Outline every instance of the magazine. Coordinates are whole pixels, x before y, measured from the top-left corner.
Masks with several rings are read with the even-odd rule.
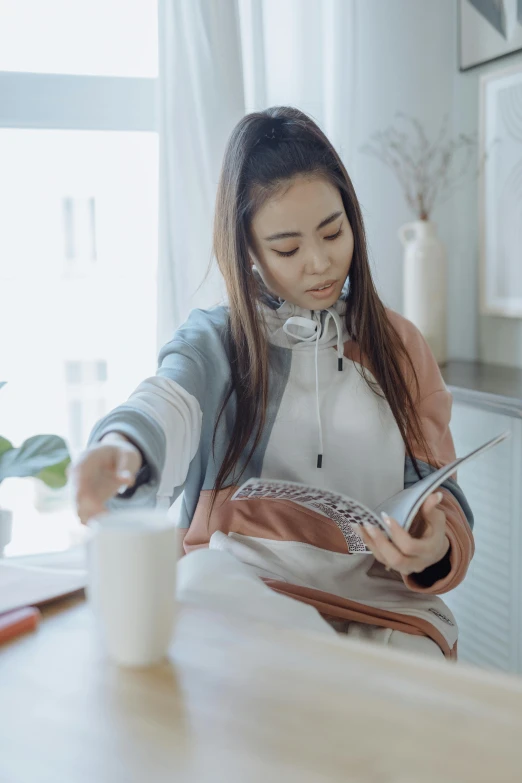
[[[510,432],[506,431],[473,450],[466,455],[431,473],[411,486],[390,497],[377,508],[370,509],[361,503],[345,495],[295,482],[281,480],[253,478],[244,483],[233,495],[232,500],[281,500],[290,501],[324,515],[335,523],[341,531],[346,541],[350,552],[368,552],[367,548],[357,532],[357,527],[366,523],[377,526],[388,535],[388,531],[380,515],[385,512],[396,520],[405,530],[409,530],[425,500],[461,466],[510,437]]]

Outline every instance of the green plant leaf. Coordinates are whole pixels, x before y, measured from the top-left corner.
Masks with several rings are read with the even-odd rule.
[[[0,455],[0,481],[10,477],[23,477],[36,476],[45,469],[58,464],[69,458],[69,453],[66,443],[61,437],[54,435],[38,435],[28,439],[18,448],[9,450]]]
[[[0,436],[0,455],[1,455],[5,452],[10,450],[14,448],[11,442],[6,439]]]
[[[36,477],[45,483],[49,487],[55,489],[61,488],[65,486],[67,482],[67,468],[71,461],[69,457],[57,464],[44,469],[37,474]]]

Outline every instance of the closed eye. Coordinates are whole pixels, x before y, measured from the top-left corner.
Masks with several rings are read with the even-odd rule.
[[[335,234],[327,236],[324,237],[325,240],[332,241],[336,239],[341,236],[343,232],[342,227],[342,223],[339,229]]]
[[[290,251],[282,251],[274,250],[278,255],[282,257],[290,257],[296,254],[299,248],[296,248]],[[324,239],[328,241],[332,241],[338,238],[343,234],[342,223],[341,224],[338,231],[334,234],[324,237]]]

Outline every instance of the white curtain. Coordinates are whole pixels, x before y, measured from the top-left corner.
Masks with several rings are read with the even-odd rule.
[[[328,135],[348,166],[352,155],[352,131],[357,113],[355,104],[356,18],[357,0],[160,0],[160,251],[158,281],[158,341],[163,344],[194,307],[207,307],[217,302],[224,293],[216,269],[201,288],[210,261],[212,220],[216,186],[226,140],[236,122],[247,111],[260,110],[272,105],[294,105],[310,114]]]
[[[160,73],[160,219],[158,285],[158,344],[163,345],[194,307],[209,307],[218,302],[223,294],[216,269],[202,285],[211,259],[212,221],[216,188],[224,149],[231,130],[244,113],[244,94],[237,0],[159,0]]]
[[[243,54],[246,111],[254,111],[273,105],[293,105],[311,115],[326,133],[346,163],[352,154],[353,128],[357,113],[355,102],[357,0],[239,0]]]

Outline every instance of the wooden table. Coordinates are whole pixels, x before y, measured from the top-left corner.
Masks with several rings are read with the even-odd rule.
[[[108,662],[99,646],[88,605],[71,601],[47,612],[38,632],[19,639],[0,649],[0,782],[5,783],[203,783],[254,783],[346,781],[361,783],[499,783],[522,780],[522,681],[443,662],[423,660],[360,643],[281,630],[185,607],[181,613],[169,661],[153,669],[141,671],[121,670]]]

